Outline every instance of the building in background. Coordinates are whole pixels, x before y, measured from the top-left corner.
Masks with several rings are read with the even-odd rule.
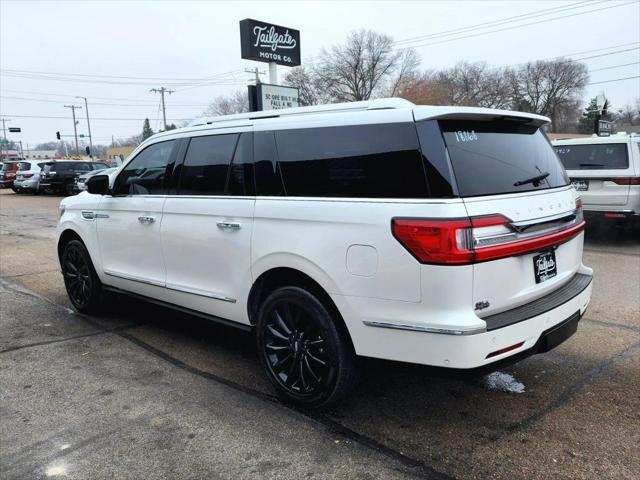
[[[115,162],[117,157],[124,161],[133,151],[137,146],[123,146],[121,147],[112,147],[107,149],[107,162],[111,163]]]

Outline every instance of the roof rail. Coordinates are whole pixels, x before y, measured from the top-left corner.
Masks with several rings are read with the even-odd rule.
[[[313,106],[254,112],[199,118],[192,121],[187,126],[191,127],[196,126],[236,120],[256,120],[264,118],[269,118],[320,113],[333,113],[355,111],[387,109],[410,108],[416,106],[411,102],[401,98],[391,97],[365,101],[338,103]]]

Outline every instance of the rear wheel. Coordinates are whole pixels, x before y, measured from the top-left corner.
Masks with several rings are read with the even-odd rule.
[[[90,256],[83,243],[78,240],[71,240],[65,246],[62,254],[61,263],[65,286],[67,292],[70,300],[77,310],[84,313],[96,314],[102,312],[102,286],[91,261]]]
[[[260,358],[268,377],[281,397],[304,407],[319,407],[334,404],[344,398],[350,391],[354,382],[355,372],[354,354],[346,335],[339,330],[330,310],[312,294],[298,287],[282,287],[271,293],[264,302],[260,309],[256,326],[257,340]]]

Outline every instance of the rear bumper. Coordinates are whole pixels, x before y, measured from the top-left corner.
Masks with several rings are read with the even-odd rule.
[[[38,180],[32,180],[28,179],[30,180],[18,180],[14,181],[14,187],[18,189],[29,190],[38,190]]]
[[[9,188],[13,185],[14,181],[13,179],[8,180],[2,179],[4,180],[0,180],[0,188]]]
[[[472,332],[468,334],[445,334],[394,328],[389,326],[382,328],[378,325],[366,324],[366,318],[350,321],[348,315],[344,315],[357,354],[370,357],[441,367],[460,369],[473,369],[485,367],[513,356],[528,355],[551,349],[571,335],[579,319],[584,313],[590,301],[592,286],[590,269],[583,267],[582,274],[590,277],[584,280],[583,288],[577,288],[571,298],[562,297],[562,303],[551,302],[536,312],[531,306],[534,302],[511,311],[514,321],[509,321],[498,327],[498,322],[478,333]],[[367,307],[364,303],[371,303],[372,299],[358,299],[334,296],[334,300],[341,311],[357,312],[360,307],[365,314],[372,307]],[[515,345],[520,345],[503,353],[496,352]],[[509,318],[509,312],[503,312],[501,320]],[[530,311],[523,319],[523,310],[528,307]],[[564,323],[572,321],[571,325],[563,330]],[[549,294],[545,299],[554,296]]]

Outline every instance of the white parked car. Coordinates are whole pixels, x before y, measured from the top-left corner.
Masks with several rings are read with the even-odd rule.
[[[61,201],[58,248],[66,288],[73,305],[82,312],[99,313],[103,291],[126,293],[255,332],[261,361],[278,393],[307,407],[332,404],[347,394],[355,376],[355,355],[459,369],[485,368],[496,362],[550,350],[574,333],[591,297],[592,270],[582,264],[584,222],[578,197],[541,128],[549,119],[526,113],[473,108],[417,106],[397,98],[245,114],[207,119],[188,127],[157,134],[138,147],[120,169],[109,177],[96,175],[87,182],[88,194]]]
[[[38,193],[41,171],[43,166],[51,160],[44,160],[42,161],[23,161],[19,162],[18,169],[16,173],[16,177],[13,185],[14,189],[17,193],[27,192],[34,193]]]
[[[553,141],[553,145],[582,201],[584,210],[612,218],[630,218],[640,216],[640,136],[621,133],[605,137],[578,138]]]

